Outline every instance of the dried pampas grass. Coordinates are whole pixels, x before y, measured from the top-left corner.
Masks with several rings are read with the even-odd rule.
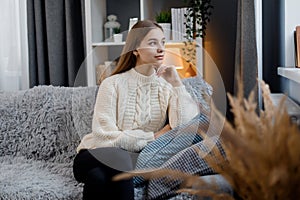
[[[248,99],[244,99],[242,82],[239,83],[239,89],[237,97],[228,94],[229,101],[234,115],[234,123],[226,122],[220,138],[221,143],[227,157],[223,156],[219,149],[215,145],[210,154],[197,149],[199,156],[202,156],[217,173],[221,174],[231,185],[239,199],[258,199],[262,200],[285,199],[291,200],[300,198],[300,132],[296,125],[291,123],[290,118],[284,105],[285,98],[281,100],[280,106],[275,108],[270,98],[270,92],[268,86],[263,81],[259,81],[261,87],[264,103],[264,110],[258,111],[256,102],[254,92],[249,95]],[[167,177],[171,179],[180,179],[184,181],[179,192],[187,192],[201,196],[209,196],[213,199],[234,199],[227,194],[218,194],[211,190],[205,189],[205,183],[197,176],[166,169],[146,172],[142,171],[122,174],[116,177],[116,180],[132,177],[138,175],[148,179]],[[214,107],[212,110],[222,117]]]
[[[260,82],[264,103],[264,109],[258,115],[256,111],[257,105],[254,101],[254,93],[251,93],[248,100],[243,99],[242,86],[239,87],[239,92],[237,98],[228,95],[234,117],[234,124],[226,123],[221,136],[221,140],[226,154],[226,158],[220,157],[222,164],[215,162],[208,157],[207,160],[212,167],[226,178],[231,184],[236,193],[243,199],[263,199],[267,200],[278,199],[300,199],[300,132],[296,125],[291,123],[290,118],[284,105],[285,98],[282,99],[279,107],[274,107],[270,97],[269,87],[262,80]],[[212,151],[219,151],[215,149]]]

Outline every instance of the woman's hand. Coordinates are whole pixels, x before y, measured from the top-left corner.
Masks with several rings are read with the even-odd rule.
[[[157,75],[162,77],[163,78],[168,82],[174,87],[181,86],[182,84],[181,80],[174,65],[161,65],[157,70]]]
[[[168,131],[172,130],[171,129],[170,125],[168,124],[165,126],[159,131],[154,134],[154,138],[156,139],[161,136]]]

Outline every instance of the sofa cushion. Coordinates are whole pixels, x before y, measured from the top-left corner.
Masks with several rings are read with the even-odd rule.
[[[213,89],[211,85],[206,82],[202,77],[203,76],[198,75],[198,76],[186,78],[182,80],[183,84],[185,85],[186,89],[191,95],[199,104],[200,107],[202,111],[209,112],[210,108],[211,98],[213,93]]]

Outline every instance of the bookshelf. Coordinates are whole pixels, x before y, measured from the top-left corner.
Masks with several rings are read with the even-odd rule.
[[[116,59],[121,53],[123,47],[129,25],[129,19],[135,17],[139,19],[154,19],[156,14],[160,11],[175,8],[185,7],[185,2],[181,0],[125,0],[120,3],[120,1],[114,0],[107,1],[105,0],[85,0],[85,16],[86,38],[86,56],[85,63],[87,74],[88,86],[92,86],[97,83],[96,76],[96,67],[101,64],[105,64],[105,61],[110,61]],[[118,17],[117,21],[121,23],[121,31],[123,34],[123,42],[105,42],[104,33],[104,24],[106,21],[106,17],[110,14],[114,14]],[[179,41],[167,41],[168,44],[178,46]],[[200,69],[194,69],[194,70],[202,73],[202,68]]]

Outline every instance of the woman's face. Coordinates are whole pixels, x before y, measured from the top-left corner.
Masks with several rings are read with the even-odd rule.
[[[148,33],[141,42],[141,43],[137,49],[137,65],[141,65],[150,64],[154,66],[155,67],[159,67],[163,62],[165,50],[165,38],[164,34],[161,29],[157,28],[150,30]]]

